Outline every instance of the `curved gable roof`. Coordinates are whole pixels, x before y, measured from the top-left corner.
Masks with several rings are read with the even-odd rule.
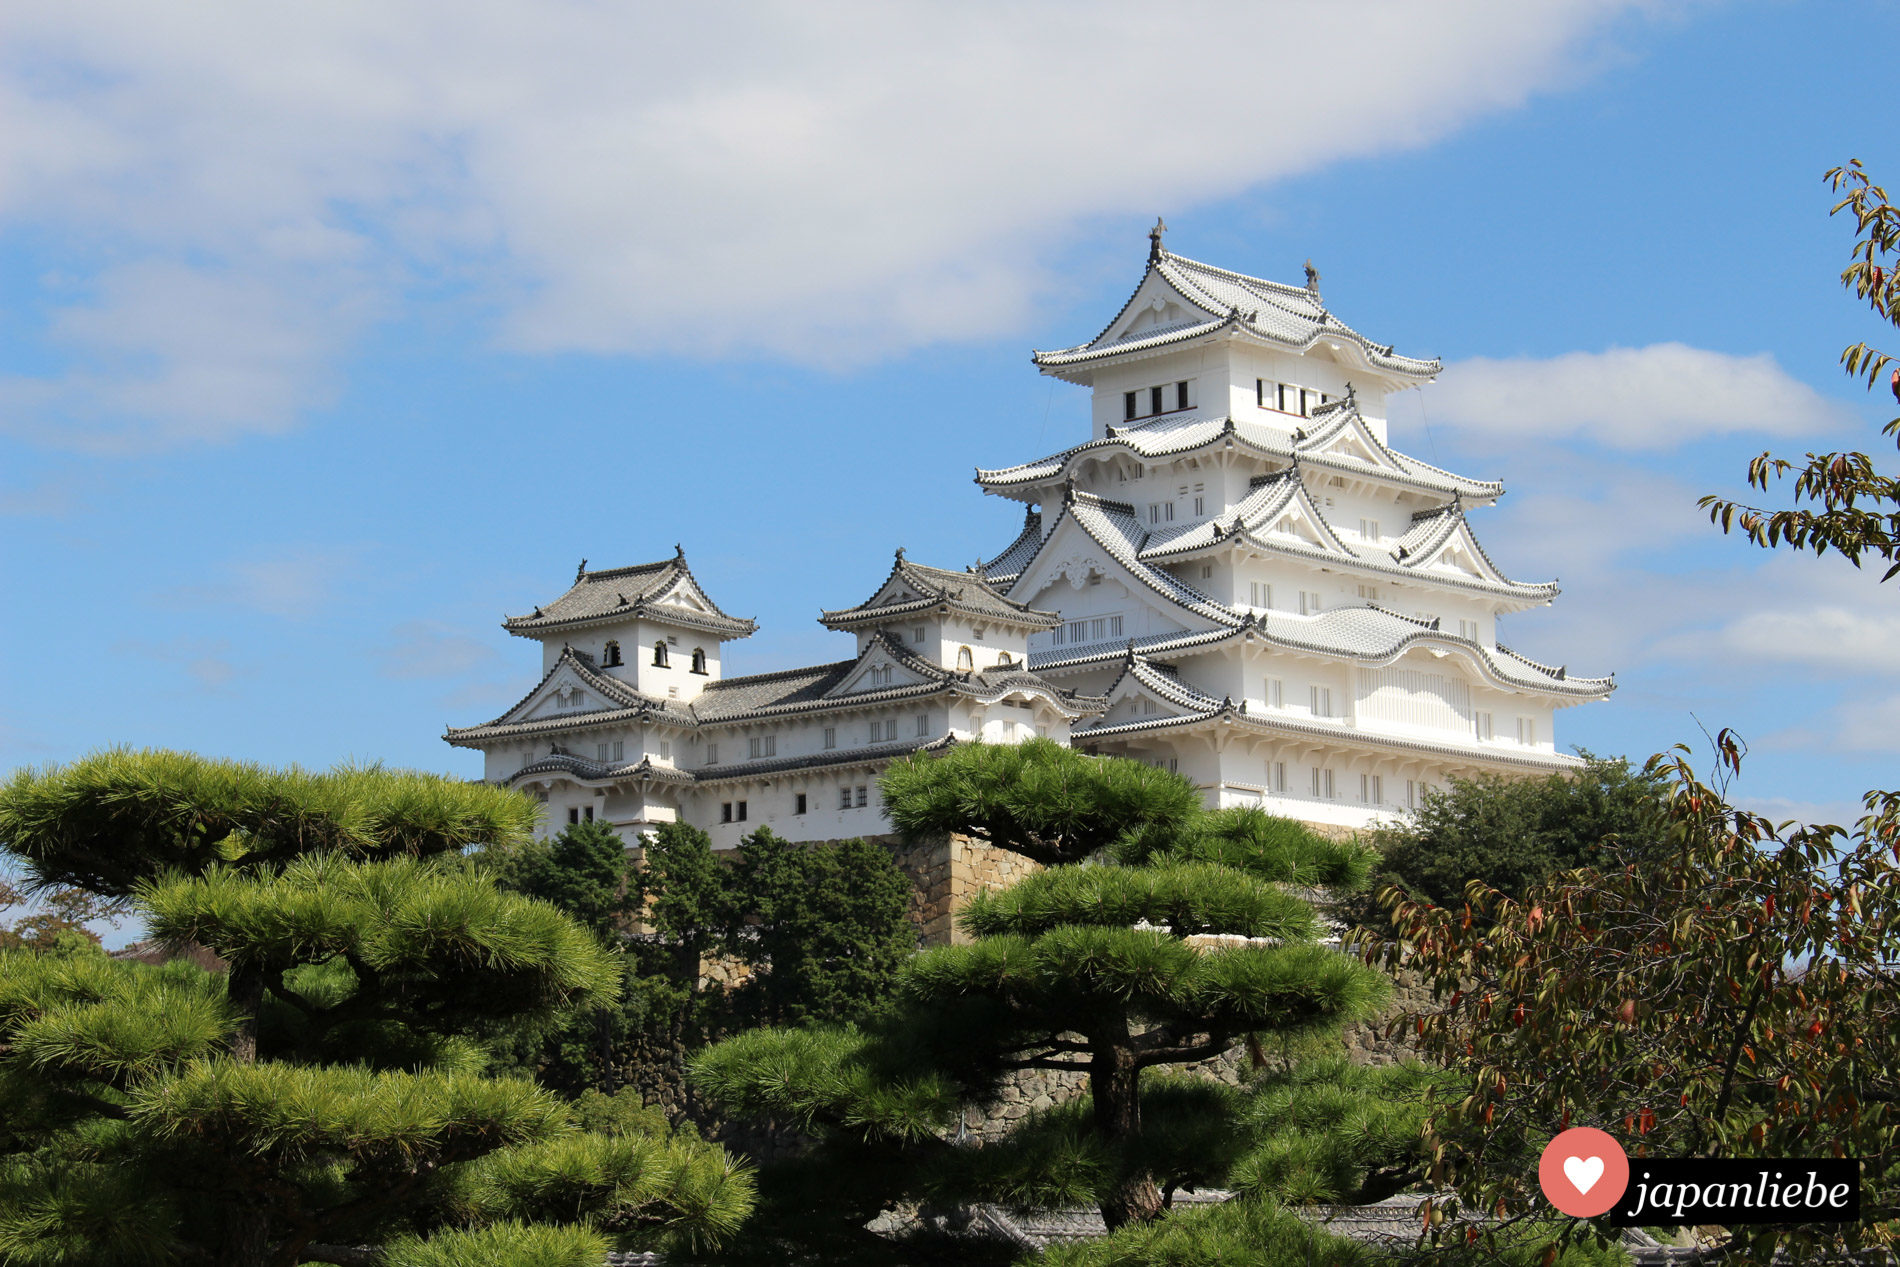
[[[584,559],[570,588],[551,603],[535,608],[530,615],[506,618],[502,626],[515,635],[539,638],[563,629],[641,618],[706,631],[724,638],[746,637],[757,629],[754,621],[731,617],[719,609],[693,576],[681,548],[672,559],[611,569],[586,570]],[[668,601],[679,597],[685,602]]]

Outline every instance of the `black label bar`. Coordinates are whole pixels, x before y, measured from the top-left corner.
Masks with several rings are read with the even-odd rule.
[[[1714,1225],[1853,1222],[1859,1219],[1859,1162],[1851,1158],[1755,1160],[1682,1158],[1668,1159],[1630,1158],[1629,1184],[1609,1216],[1610,1225],[1622,1227],[1710,1224]]]

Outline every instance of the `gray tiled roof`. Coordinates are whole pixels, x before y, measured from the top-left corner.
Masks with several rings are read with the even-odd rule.
[[[920,751],[943,751],[954,745],[954,736],[945,735],[921,743],[911,740],[822,751],[813,753],[735,762],[703,767],[693,772],[695,782],[708,783],[752,778],[798,770],[877,763],[891,760]]]
[[[1173,716],[1157,716],[1073,730],[1071,744],[1089,753],[1095,750],[1089,746],[1102,740],[1120,738],[1144,732],[1193,731],[1230,724],[1265,736],[1286,736],[1326,740],[1356,748],[1368,747],[1408,754],[1428,753],[1464,759],[1476,764],[1539,771],[1579,768],[1583,763],[1579,758],[1561,753],[1522,754],[1506,749],[1467,742],[1451,743],[1349,728],[1342,723],[1306,721],[1296,715],[1252,714],[1237,706]]]
[[[984,563],[979,563],[977,570],[993,583],[1014,581],[1039,551],[1042,538],[1041,530],[1042,516],[1036,508],[1030,507],[1025,510],[1025,521],[1022,531],[1007,547],[994,558]]]
[[[872,624],[942,607],[973,617],[1006,622],[1031,629],[1051,629],[1062,622],[1057,614],[1035,610],[1006,598],[975,571],[952,571],[911,563],[899,548],[892,569],[872,597],[894,587],[913,596],[907,599],[874,605],[871,599],[853,608],[821,613],[820,622],[832,628],[845,629]]]
[[[1327,311],[1315,291],[1223,270],[1160,249],[1149,259],[1148,272],[1157,272],[1185,299],[1206,314],[1205,319],[1185,322],[1164,330],[1145,330],[1136,337],[1111,342],[1108,337],[1128,310],[1127,303],[1093,341],[1071,348],[1032,354],[1035,363],[1046,370],[1059,369],[1196,338],[1230,326],[1285,348],[1303,351],[1326,339],[1357,346],[1372,365],[1421,382],[1441,372],[1440,362],[1399,356],[1388,346],[1377,345]]]
[[[472,741],[515,737],[632,720],[656,721],[683,727],[695,725],[694,716],[674,702],[647,696],[598,669],[592,655],[567,646],[547,673],[519,700],[494,721],[476,726],[446,729],[444,739],[451,744],[466,744]],[[505,719],[532,699],[555,675],[565,669],[610,703],[610,707],[521,722],[509,722]]]
[[[1606,697],[1614,688],[1614,677],[1592,678],[1571,677],[1565,669],[1537,665],[1514,653],[1446,633],[1425,622],[1371,606],[1340,608],[1311,617],[1296,617],[1288,613],[1269,612],[1255,622],[1255,628],[1271,642],[1366,660],[1390,660],[1412,643],[1448,644],[1474,654],[1481,667],[1501,684],[1593,698]]]
[[[507,618],[502,624],[511,632],[530,637],[575,625],[643,617],[709,631],[725,637],[745,637],[757,629],[754,622],[728,616],[716,606],[692,576],[681,549],[672,560],[590,571],[581,566],[571,587],[553,602],[537,608],[530,615]],[[709,612],[691,611],[674,604],[658,605],[658,600],[684,585],[708,604]]]
[[[1106,459],[1120,453],[1146,461],[1180,457],[1227,445],[1273,463],[1299,460],[1315,467],[1345,474],[1374,477],[1424,491],[1488,501],[1503,495],[1503,484],[1456,475],[1379,444],[1391,462],[1370,463],[1348,455],[1314,452],[1338,433],[1336,425],[1310,435],[1254,420],[1219,416],[1188,416],[1113,427],[1105,438],[1085,442],[1044,458],[1004,468],[977,470],[976,483],[993,492],[1044,487],[1069,478],[1083,461]],[[1358,408],[1343,401],[1330,408]]]
[[[1025,668],[993,669],[977,672],[948,670],[917,655],[886,631],[870,642],[859,658],[803,669],[710,683],[692,708],[702,724],[721,723],[800,712],[863,707],[951,693],[980,698],[996,698],[1015,690],[1040,691],[1078,715],[1100,711],[1101,701],[1053,686]],[[860,664],[881,654],[921,679],[877,689],[838,692]]]
[[[1132,641],[1124,638],[1031,652],[1029,668],[1039,673],[1094,664],[1124,656]],[[1252,625],[1243,625],[1196,632],[1176,631],[1140,637],[1132,640],[1135,651],[1146,656],[1160,656],[1211,646],[1242,636]]]
[[[1298,476],[1299,466],[1256,479],[1254,490],[1227,514],[1196,523],[1153,531],[1139,552],[1144,561],[1183,559],[1243,542],[1261,551],[1299,556],[1326,563],[1345,563],[1368,573],[1389,576],[1545,602],[1559,593],[1555,582],[1522,583],[1511,580],[1498,569],[1472,532],[1469,540],[1492,574],[1488,577],[1449,575],[1420,570],[1430,554],[1465,523],[1460,502],[1414,515],[1412,528],[1389,549],[1383,544],[1359,546],[1348,544],[1338,533]],[[1317,546],[1267,534],[1289,504],[1297,500],[1322,540]]]
[[[1148,535],[1132,506],[1068,488],[1060,514],[1062,518],[1072,518],[1078,527],[1122,565],[1134,578],[1164,598],[1203,619],[1225,626],[1237,626],[1243,618],[1163,569],[1150,566],[1139,555]],[[1060,532],[1060,518],[1043,545],[1053,544]]]
[[[604,762],[587,759],[571,753],[557,752],[528,764],[509,778],[515,779],[536,774],[556,771],[568,773],[590,780],[631,780],[670,783],[691,783],[695,781],[695,773],[657,764],[644,756],[640,761],[628,763]]]

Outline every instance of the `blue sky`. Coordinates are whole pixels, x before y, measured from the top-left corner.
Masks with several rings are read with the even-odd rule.
[[[1852,226],[1829,219],[1822,170],[1853,156],[1899,181],[1890,79],[1859,51],[1894,48],[1900,19],[1891,5],[1366,4],[1302,5],[753,6],[742,23],[578,4],[163,8],[102,2],[10,6],[0,28],[0,384],[0,770],[128,742],[321,767],[349,757],[475,775],[478,759],[440,743],[441,727],[492,718],[532,684],[538,657],[496,623],[560,592],[576,568],[663,558],[678,541],[719,603],[763,627],[728,653],[728,672],[762,671],[849,653],[813,616],[868,595],[901,544],[917,559],[958,567],[1008,541],[1021,511],[970,484],[971,468],[1020,462],[1086,436],[1083,390],[1037,377],[1027,353],[1092,337],[1137,280],[1156,213],[1180,254],[1291,281],[1311,256],[1330,307],[1372,337],[1447,362],[1441,381],[1393,407],[1398,447],[1511,489],[1475,522],[1508,573],[1565,584],[1555,608],[1510,619],[1506,639],[1534,657],[1620,677],[1614,701],[1561,714],[1558,742],[1637,757],[1733,725],[1754,748],[1739,793],[1770,811],[1842,819],[1867,787],[1887,787],[1900,737],[1900,618],[1893,589],[1837,563],[1764,555],[1709,529],[1694,498],[1732,489],[1761,449],[1876,448],[1889,411],[1838,374],[1838,350],[1861,337],[1896,345],[1837,286]]]

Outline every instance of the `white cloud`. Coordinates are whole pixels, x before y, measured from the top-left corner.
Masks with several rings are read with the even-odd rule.
[[[314,617],[337,600],[339,585],[350,571],[356,552],[348,549],[302,548],[280,555],[239,561],[224,565],[222,578],[211,583],[183,586],[158,594],[157,600],[162,606],[194,608],[206,604],[234,606],[285,619],[299,620]]]
[[[518,349],[714,355],[763,353],[832,361],[1020,327],[1050,284],[1034,260],[1085,220],[1173,212],[1342,158],[1416,146],[1583,74],[1610,19],[1641,6],[1631,0],[1282,3],[1076,4],[759,3],[746,7],[421,0],[412,4],[256,5],[233,0],[163,7],[123,0],[15,0],[0,24],[0,226],[28,226],[58,241],[68,268],[95,278],[84,304],[50,299],[68,367],[4,386],[6,425],[66,443],[131,446],[275,429],[330,390],[337,350],[379,313],[437,283],[474,288]],[[1195,74],[1194,50],[1299,50],[1264,73]],[[1187,63],[1157,50],[1161,26]],[[1143,178],[1165,154],[1166,183]]]
[[[490,666],[501,658],[492,643],[470,636],[459,628],[432,621],[408,621],[390,630],[390,642],[378,652],[386,676],[403,679],[461,677],[477,669]]]
[[[136,655],[183,668],[199,689],[214,694],[227,694],[232,681],[241,676],[251,676],[255,670],[242,668],[230,657],[231,645],[227,640],[179,638],[163,642],[127,640],[114,644],[115,653]]]
[[[1848,699],[1824,719],[1824,725],[1792,731],[1775,738],[1786,746],[1820,748],[1834,751],[1890,754],[1900,752],[1900,694],[1877,697]]]
[[[1851,829],[1867,811],[1859,801],[1808,801],[1777,797],[1737,796],[1734,801],[1737,806],[1762,815],[1776,823],[1792,820],[1804,824],[1830,823]]]
[[[1900,673],[1900,612],[1894,611],[1876,595],[1877,608],[1851,608],[1836,606],[1760,611],[1744,616],[1722,629],[1718,644],[1732,652],[1758,660],[1801,663],[1821,669],[1863,673]]]
[[[110,452],[140,452],[188,438],[213,441],[252,432],[278,432],[293,424],[301,410],[326,400],[331,386],[324,362],[338,349],[345,327],[310,294],[262,276],[239,276],[173,261],[149,260],[107,270],[98,278],[91,297],[56,310],[48,331],[51,344],[75,357],[73,367],[49,377],[0,376],[0,427],[63,447]]]
[[[1745,431],[1781,435],[1813,434],[1854,420],[1848,408],[1788,375],[1768,353],[1737,357],[1672,342],[1640,348],[1612,348],[1600,353],[1573,352],[1546,359],[1471,359],[1447,366],[1438,384],[1429,389],[1432,415],[1450,425],[1496,439],[1539,445],[1554,439],[1584,439],[1614,449],[1659,450],[1714,435]]]

